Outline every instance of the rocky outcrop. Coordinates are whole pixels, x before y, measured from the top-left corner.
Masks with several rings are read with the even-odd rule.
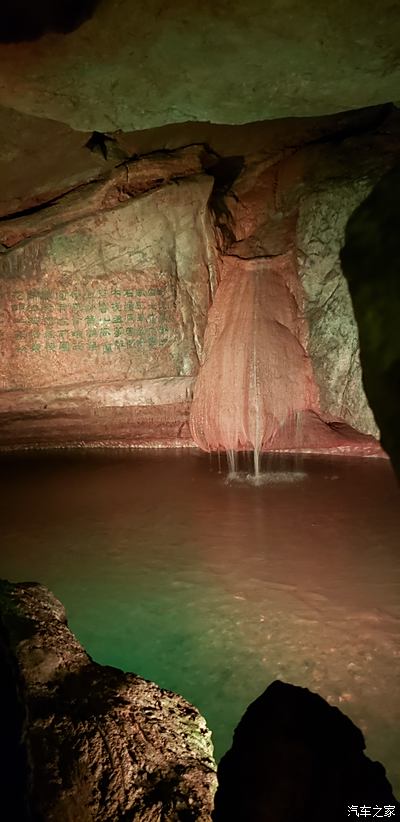
[[[361,731],[337,708],[331,706],[317,694],[291,684],[275,681],[249,707],[235,730],[232,747],[222,759],[218,768],[218,781],[213,822],[319,822],[340,822],[352,816],[364,816],[359,811],[362,806],[367,809],[366,816],[384,816],[384,806],[390,806],[394,817],[400,812],[400,806],[396,801],[382,765],[367,758],[364,753],[365,743]]]
[[[64,607],[46,588],[33,583],[11,584],[3,581],[0,586],[0,637],[2,752],[1,786],[3,818],[9,820],[47,822],[162,822],[210,822],[216,779],[210,733],[198,711],[181,697],[139,677],[110,667],[103,667],[92,661],[68,628]]]
[[[200,174],[216,162],[216,156],[202,146],[186,146],[174,152],[154,152],[149,155],[126,160],[108,174],[103,174],[102,179],[87,182],[85,186],[76,186],[70,191],[61,196],[50,198],[44,208],[29,209],[20,215],[16,213],[8,219],[2,219],[0,223],[0,243],[4,249],[8,249],[24,240],[39,236],[62,226],[103,211],[110,210],[133,198],[169,183]]]
[[[50,205],[50,212],[57,211],[58,199],[67,192],[78,189],[77,194],[83,195],[82,186],[108,176],[117,165],[120,172],[128,165],[130,173],[120,177],[120,183],[125,187],[126,178],[138,171],[153,174],[153,181],[160,177],[160,163],[163,176],[167,167],[182,176],[183,167],[177,168],[173,152],[196,145],[211,146],[220,157],[225,158],[259,155],[277,159],[284,152],[293,153],[293,148],[342,133],[358,133],[369,130],[379,122],[386,124],[379,153],[384,153],[396,121],[395,107],[387,105],[322,117],[258,122],[239,125],[217,125],[205,122],[195,122],[172,124],[151,130],[127,132],[117,131],[110,134],[95,134],[92,130],[76,131],[62,123],[25,114],[0,105],[0,218],[8,219],[22,213]],[[182,152],[188,160],[189,148]]]
[[[399,146],[397,116],[389,113],[387,120],[366,133],[352,136],[345,129],[340,140],[324,141],[305,148],[299,155],[288,159],[285,164],[287,171],[280,174],[287,184],[282,196],[283,203],[290,203],[296,190],[299,198],[296,237],[299,274],[304,292],[304,311],[309,327],[308,351],[313,363],[314,372],[320,394],[321,411],[328,420],[340,419],[361,432],[379,436],[379,430],[364,391],[359,352],[359,333],[348,286],[340,265],[340,249],[344,239],[346,222],[353,211],[371,190],[377,180],[399,161]]]
[[[400,306],[400,264],[399,243],[400,221],[400,166],[384,176],[351,216],[346,228],[345,244],[341,254],[342,267],[349,286],[359,330],[361,360],[365,390],[381,431],[382,442],[392,461],[395,469],[400,478],[400,337],[399,328]]]
[[[1,355],[2,390],[68,384],[92,379],[138,379],[190,375],[197,372],[209,301],[212,275],[212,259],[209,253],[209,232],[207,202],[211,187],[211,178],[201,177],[168,186],[123,204],[118,208],[86,217],[22,245],[0,257],[2,327],[4,338]]]
[[[101,154],[88,151],[85,144],[91,136],[91,132],[77,132],[61,123],[28,116],[12,109],[0,106],[0,178],[2,182],[0,192],[0,218],[37,207],[110,171],[115,166],[115,161],[107,161]]]
[[[347,217],[384,169],[396,162],[399,151],[395,113],[389,106],[386,111],[364,112],[356,127],[344,118],[332,133],[300,145],[247,158],[234,157],[224,165],[229,188],[224,190],[217,174],[212,200],[223,279],[209,314],[204,363],[195,387],[190,426],[197,444],[214,443],[214,447],[249,442],[249,420],[245,421],[243,402],[264,431],[266,417],[278,409],[273,440],[269,437],[268,447],[283,450],[313,450],[346,453],[380,453],[372,438],[380,435],[363,389],[359,353],[358,330],[346,281],[341,271],[339,254]],[[243,287],[249,270],[263,276],[256,301],[261,327],[246,331],[249,298]],[[280,339],[285,327],[301,345],[295,350]],[[279,270],[282,289],[278,300],[274,293],[274,272]],[[298,271],[284,263],[297,252]],[[257,361],[253,364],[248,352],[250,336]],[[274,384],[274,363],[279,363],[279,382]],[[254,401],[254,376],[261,397]],[[304,364],[311,373],[301,381]],[[229,286],[224,271],[231,271],[232,282]],[[289,323],[283,306],[291,306]],[[286,419],[294,412],[296,421]],[[275,331],[268,334],[268,322]],[[357,432],[367,435],[364,442]]]
[[[348,287],[340,266],[339,252],[343,241],[345,226],[349,215],[371,188],[371,183],[367,180],[348,183],[337,182],[310,193],[301,203],[297,228],[297,242],[299,265],[299,274],[304,291],[304,310],[309,330],[308,348],[320,394],[321,411],[329,419],[341,419],[362,432],[379,436],[379,432],[363,390],[357,325],[354,316]]]
[[[93,16],[68,34],[46,33],[38,42],[3,45],[0,52],[0,103],[26,113],[67,123],[77,130],[130,131],[190,120],[237,123],[282,117],[315,116],[398,99],[399,79],[398,45],[400,24],[396,5],[390,0],[381,0],[378,15],[374,4],[353,0],[340,0],[329,6],[322,0],[313,0],[307,15],[302,0],[275,0],[267,6],[263,0],[248,0],[245,7],[240,1],[165,4],[164,0],[119,0],[117,5],[111,0],[103,0],[94,10],[95,0],[85,0]],[[63,14],[51,4],[36,0],[33,16],[30,4],[24,3],[27,12],[18,15],[22,38],[27,14],[37,26],[36,32],[68,31],[68,25],[56,27]],[[75,24],[86,18],[77,15],[70,15]],[[62,1],[61,9],[79,5]],[[49,13],[43,21],[43,6]]]

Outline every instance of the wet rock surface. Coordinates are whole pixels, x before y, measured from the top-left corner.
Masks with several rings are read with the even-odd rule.
[[[0,585],[0,654],[2,686],[3,761],[9,765],[2,773],[2,805],[6,820],[53,822],[98,822],[175,820],[208,822],[211,816],[216,780],[210,733],[198,711],[181,697],[135,675],[94,663],[68,628],[64,607],[46,588],[34,583],[12,584],[2,581]]]
[[[191,429],[195,442],[206,450],[236,450],[274,447],[274,440],[280,427],[290,418],[308,409],[314,409],[317,399],[310,362],[303,346],[304,326],[299,315],[298,298],[298,278],[292,254],[271,259],[240,260],[228,256],[224,260],[221,284],[210,312],[205,342],[204,359],[196,384],[191,412]],[[287,447],[295,449],[297,444],[293,436],[288,438]]]
[[[363,389],[357,325],[355,321],[348,286],[341,270],[339,254],[348,217],[370,190],[372,184],[367,180],[346,183],[333,183],[305,197],[300,207],[297,228],[297,244],[300,278],[304,291],[304,310],[309,330],[308,349],[319,390],[321,410],[329,419],[339,418],[365,434],[380,435]]]
[[[365,744],[361,731],[337,708],[331,706],[318,695],[299,687],[276,680],[249,707],[235,730],[232,747],[222,759],[218,768],[218,785],[212,822],[304,822],[338,822],[358,813],[362,806],[376,815],[384,817],[384,806],[390,807],[395,817],[399,812],[400,806],[394,797],[382,765],[367,758],[363,752]],[[357,813],[348,813],[351,806],[357,809]]]

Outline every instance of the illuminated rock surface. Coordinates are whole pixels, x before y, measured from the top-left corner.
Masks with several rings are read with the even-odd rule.
[[[302,0],[272,0],[266,9],[264,0],[251,0],[245,5],[237,2],[167,3],[163,0],[105,2],[84,5],[91,18],[68,34],[48,33],[37,42],[3,45],[0,56],[0,74],[8,79],[0,86],[0,103],[22,112],[67,123],[77,130],[129,131],[191,120],[237,123],[289,116],[315,116],[399,99],[399,15],[393,0],[382,0],[378,10],[374,2],[340,0],[330,7],[321,0],[313,0],[306,12]],[[57,31],[51,5],[38,1],[37,7],[48,6],[48,25],[37,25],[38,31]],[[26,36],[24,16],[20,14],[20,35]],[[3,40],[13,39],[3,25]],[[81,22],[76,14],[71,27]]]
[[[27,388],[84,381],[86,377],[105,380],[187,376],[197,372],[209,300],[210,272],[207,263],[207,220],[206,205],[211,185],[210,179],[205,177],[191,182],[183,182],[78,221],[19,247],[0,258],[1,280],[2,326],[6,340],[1,363],[3,389]]]
[[[38,230],[41,235],[0,256],[2,329],[1,376],[3,412],[16,414],[15,427],[10,416],[4,418],[3,443],[18,441],[21,401],[32,418],[25,428],[26,440],[41,442],[118,441],[126,439],[125,421],[132,441],[136,440],[135,428],[139,424],[142,442],[176,440],[185,422],[192,378],[197,374],[214,275],[211,226],[206,208],[212,184],[211,177],[203,176],[180,181],[135,199],[120,195],[123,201],[118,207],[99,210],[100,200],[90,204],[91,213],[85,213],[86,202],[76,204],[72,223],[63,211],[65,223],[57,226],[58,215],[50,213]],[[112,416],[113,410],[126,406],[125,418],[120,410],[120,426]],[[39,430],[44,417],[49,423],[46,440],[46,421],[42,436]],[[187,171],[184,156],[179,168],[183,177]],[[114,181],[111,196],[112,207],[118,190]],[[46,219],[57,223],[50,233]],[[84,426],[79,423],[80,411],[85,415]],[[51,425],[58,410],[58,426]],[[145,169],[147,186],[149,182],[149,168]],[[36,233],[33,220],[28,231]],[[43,222],[43,211],[35,219]],[[163,174],[168,177],[168,162]],[[14,231],[24,232],[14,225]]]
[[[278,429],[299,412],[317,409],[318,403],[311,366],[304,348],[304,324],[300,321],[298,279],[293,259],[288,256],[271,260],[261,259],[246,261],[227,256],[222,273],[222,280],[209,313],[203,364],[196,384],[191,413],[191,430],[196,443],[207,450],[239,450],[244,448],[257,450],[273,445]],[[287,445],[295,445],[295,437]]]
[[[310,195],[301,206],[297,234],[297,241],[299,260],[299,274],[305,293],[305,313],[309,329],[309,340],[308,349],[318,386],[322,413],[329,418],[340,418],[361,432],[379,436],[379,432],[364,392],[359,354],[358,330],[354,319],[348,287],[340,267],[339,252],[344,239],[344,231],[347,219],[355,208],[371,189],[371,182],[364,180],[355,184],[339,182]]]
[[[390,104],[335,116],[233,126],[193,123],[145,132],[82,133],[79,140],[69,126],[46,121],[41,132],[35,117],[32,124],[33,162],[29,165],[31,115],[2,110],[13,127],[12,136],[3,126],[0,171],[5,180],[0,208],[0,300],[2,342],[0,360],[0,446],[4,448],[97,445],[200,445],[204,447],[251,447],[362,454],[380,453],[378,445],[359,433],[379,435],[362,387],[358,353],[358,334],[346,284],[340,270],[339,251],[346,220],[353,207],[400,154],[398,111]],[[54,163],[45,163],[54,140]]]
[[[28,4],[21,0],[3,14],[0,36],[0,208],[0,447],[190,445],[193,437],[202,448],[243,447],[382,456],[376,437],[379,433],[362,386],[357,329],[347,287],[338,264],[346,218],[399,156],[399,113],[389,101],[398,99],[400,18],[393,2],[374,3],[339,0],[331,9],[318,0],[305,12],[300,0],[223,4],[173,4],[108,0]],[[384,444],[398,469],[398,272],[396,247],[387,258],[368,207],[385,214],[379,192],[350,224],[344,260],[360,332],[364,379]],[[104,737],[99,725],[90,729],[101,754],[101,767],[92,776],[97,786],[89,798],[86,791],[87,754],[72,775],[61,800],[60,822],[91,819],[93,803],[102,808],[110,802],[110,822],[124,813],[130,790],[114,783],[121,772],[112,751],[114,745],[131,774],[132,759],[116,737],[113,711],[125,712],[111,701]],[[136,816],[150,821],[181,801],[168,773],[159,792],[150,791],[150,815]],[[26,647],[39,672],[58,662],[41,657],[28,638]],[[76,645],[90,680],[104,685],[103,675]],[[202,797],[181,819],[201,819]],[[71,785],[91,809],[76,810]],[[200,782],[209,814],[210,781]],[[165,769],[167,746],[157,737]],[[76,703],[66,687],[73,721]],[[51,785],[57,761],[44,780]],[[114,670],[116,686],[127,679]],[[44,704],[35,700],[32,707],[40,712]],[[90,690],[89,705],[99,708]],[[247,548],[249,523],[242,544]]]
[[[159,819],[209,822],[216,780],[210,733],[198,711],[181,697],[133,674],[126,674],[116,668],[103,667],[93,662],[68,628],[63,606],[45,587],[31,583],[11,584],[2,582],[0,588],[1,619],[0,626],[0,654],[3,688],[8,702],[2,701],[2,762],[2,807],[7,819],[23,822],[32,818],[58,822],[91,820],[111,822],[121,818],[149,822]]]

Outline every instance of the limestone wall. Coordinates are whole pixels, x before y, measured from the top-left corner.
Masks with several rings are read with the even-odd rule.
[[[304,308],[309,330],[308,350],[313,364],[314,374],[319,389],[321,410],[328,419],[341,418],[359,431],[377,436],[379,432],[364,392],[359,354],[358,330],[346,281],[341,270],[339,255],[344,239],[345,226],[350,215],[371,189],[372,184],[367,178],[358,181],[329,183],[305,197],[301,203],[297,231],[297,239],[299,274],[304,291]]]
[[[183,417],[175,407],[176,403],[187,404],[192,380],[198,370],[213,279],[212,234],[207,208],[212,182],[211,178],[204,176],[173,183],[111,209],[65,224],[34,239],[23,242],[0,257],[0,305],[2,336],[0,359],[0,409],[10,413],[23,406],[35,415],[59,407],[80,409],[84,406],[126,407],[132,425],[132,407],[171,406],[172,437],[178,436]],[[118,420],[107,420],[104,425],[103,438],[119,441]],[[157,420],[142,429],[142,439],[146,441],[159,435]],[[76,439],[82,428],[77,424]]]

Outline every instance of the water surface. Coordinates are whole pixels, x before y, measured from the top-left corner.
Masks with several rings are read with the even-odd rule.
[[[0,484],[2,540],[0,575],[13,580],[36,580],[45,584],[65,603],[71,627],[94,659],[132,671],[180,693],[200,708],[213,732],[217,758],[230,746],[232,732],[247,705],[276,677],[311,688],[347,713],[365,733],[368,755],[383,762],[396,792],[400,794],[400,494],[387,460],[311,457],[294,463],[282,458],[268,467],[281,472],[282,480],[251,485],[241,481],[229,483],[207,456],[193,450],[15,456],[3,458]]]

